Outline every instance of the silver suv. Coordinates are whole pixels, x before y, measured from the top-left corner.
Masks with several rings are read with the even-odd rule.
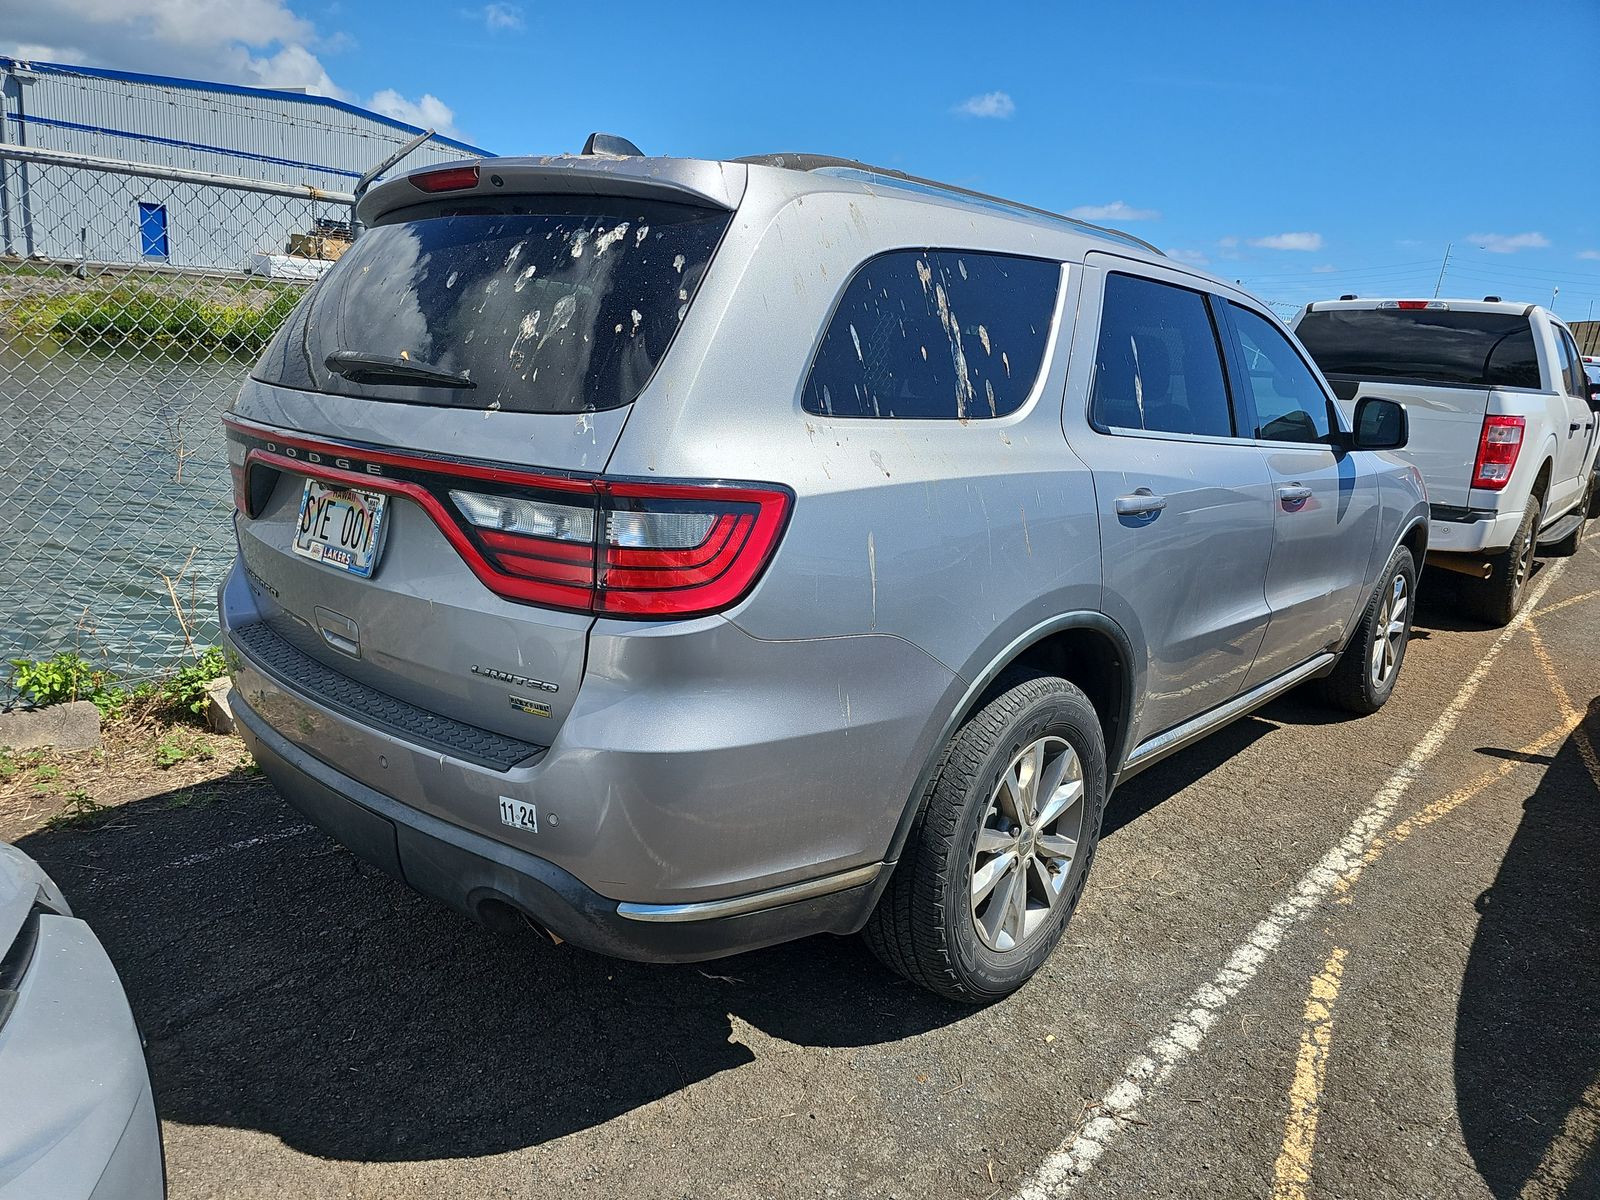
[[[1366,713],[1389,697],[1404,655],[1428,512],[1418,473],[1381,451],[1405,444],[1405,410],[1368,398],[1347,422],[1289,332],[1253,298],[1124,235],[962,190],[840,160],[790,155],[724,162],[593,155],[467,162],[386,181],[359,204],[365,232],[287,321],[227,416],[240,557],[220,594],[244,737],[288,801],[363,857],[487,923],[522,919],[591,950],[646,960],[706,959],[818,932],[864,932],[886,964],[946,997],[983,1003],[1019,987],[1052,951],[1080,895],[1114,784],[1295,685],[1318,679],[1336,704]]]

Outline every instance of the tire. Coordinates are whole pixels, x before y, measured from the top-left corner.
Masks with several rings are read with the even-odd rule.
[[[1600,470],[1591,476],[1590,489],[1588,496],[1587,516],[1591,519],[1600,517]]]
[[[1495,626],[1503,626],[1511,621],[1520,609],[1528,580],[1531,576],[1537,549],[1536,538],[1542,512],[1542,498],[1533,495],[1528,501],[1523,520],[1509,547],[1491,558],[1492,574],[1487,580],[1466,580],[1459,593],[1462,606],[1471,614]]]
[[[1356,714],[1370,714],[1381,708],[1391,695],[1398,678],[1409,640],[1416,591],[1417,569],[1409,548],[1397,548],[1332,674],[1323,681],[1323,695],[1329,704]]]
[[[1097,846],[1107,787],[1106,751],[1098,714],[1083,692],[1068,681],[1036,671],[1016,669],[1001,675],[984,704],[954,734],[924,797],[898,865],[862,934],[873,952],[889,969],[949,1000],[980,1006],[1000,999],[1025,984],[1051,954],[1079,900]],[[1030,814],[1030,793],[1059,778],[1039,813],[1045,820],[1013,820]],[[1015,902],[1019,874],[1022,880],[1021,910]],[[980,900],[974,901],[974,877],[979,879]]]

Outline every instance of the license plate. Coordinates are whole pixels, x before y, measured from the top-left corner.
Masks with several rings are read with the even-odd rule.
[[[307,479],[304,486],[293,548],[297,554],[364,578],[371,576],[376,563],[387,497],[383,494],[332,485],[315,479]]]
[[[502,796],[499,800],[500,819],[504,825],[534,833],[538,833],[536,805]]]

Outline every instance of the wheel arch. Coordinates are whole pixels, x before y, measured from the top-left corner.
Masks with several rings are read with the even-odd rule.
[[[1060,615],[1034,626],[1010,642],[983,669],[972,676],[968,687],[946,718],[907,800],[884,862],[896,864],[952,736],[962,723],[992,697],[1001,674],[1014,666],[1031,666],[1066,679],[1082,689],[1099,715],[1106,743],[1108,783],[1114,781],[1130,748],[1137,681],[1132,643],[1121,626],[1101,612],[1079,611]]]

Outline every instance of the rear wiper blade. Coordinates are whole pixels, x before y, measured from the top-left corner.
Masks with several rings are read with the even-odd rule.
[[[472,390],[476,385],[465,372],[450,372],[416,360],[384,356],[353,351],[341,350],[328,354],[324,361],[326,369],[357,384],[407,383],[422,386]]]

